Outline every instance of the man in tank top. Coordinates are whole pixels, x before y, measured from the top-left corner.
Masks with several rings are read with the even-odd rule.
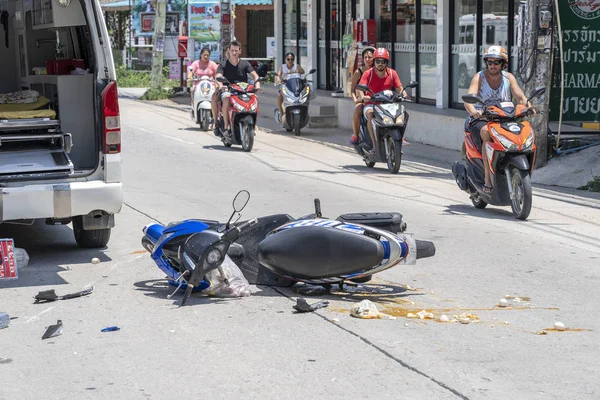
[[[474,75],[467,93],[477,95],[487,104],[495,101],[512,102],[513,96],[518,104],[522,104],[530,106],[527,102],[527,98],[518,84],[514,76],[510,73],[505,71],[508,65],[508,55],[505,49],[500,46],[490,46],[483,57],[484,63],[488,68]],[[476,104],[476,105],[465,103],[464,105],[466,110],[470,115],[468,119],[469,128],[476,145],[481,142],[481,149],[485,173],[485,181],[484,192],[491,193],[492,189],[487,153],[485,150],[487,144],[490,139],[490,134],[487,127],[487,121],[478,120],[482,115],[483,104]]]

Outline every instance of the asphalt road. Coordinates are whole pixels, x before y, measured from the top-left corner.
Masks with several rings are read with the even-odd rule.
[[[259,131],[253,153],[243,153],[237,146],[226,150],[212,134],[200,132],[182,111],[131,100],[121,100],[125,202],[107,250],[78,250],[69,226],[0,227],[0,237],[14,237],[18,246],[28,249],[32,263],[21,271],[18,281],[0,283],[0,309],[15,317],[8,329],[0,330],[0,399],[174,398],[324,398],[501,399],[598,398],[600,394],[598,265],[600,254],[600,200],[536,187],[532,214],[527,222],[516,221],[509,208],[474,209],[453,181],[448,168],[419,161],[418,147],[408,146],[400,175],[391,176],[383,166],[370,170],[350,151],[291,136],[273,126],[271,133]],[[178,297],[166,299],[172,290],[140,244],[143,225],[155,221],[166,222],[193,217],[224,219],[231,213],[231,199],[241,189],[249,190],[252,196],[242,218],[285,212],[297,217],[311,212],[315,196],[320,198],[324,215],[334,218],[344,212],[397,211],[403,214],[410,233],[437,244],[437,256],[417,261],[417,265],[390,269],[359,290],[308,299],[329,299],[331,305],[314,313],[294,314],[292,307],[298,295],[291,289],[252,287],[252,297],[228,300],[193,297],[188,307],[178,308]],[[40,290],[55,289],[58,295],[78,291],[91,284],[95,291],[86,297],[35,305],[32,298]],[[350,307],[365,298],[396,319],[361,320],[350,316]],[[45,328],[60,319],[64,324],[63,335],[41,341]],[[439,315],[456,315],[471,314],[471,324],[438,322]],[[406,318],[407,312],[432,311],[435,320]],[[559,320],[570,329],[561,333],[550,329]],[[102,327],[118,325],[118,332],[100,333]],[[496,307],[507,294],[509,307]],[[92,265],[93,256],[102,261]]]

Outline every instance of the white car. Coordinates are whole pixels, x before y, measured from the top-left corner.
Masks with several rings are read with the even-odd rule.
[[[114,216],[122,209],[123,193],[121,178],[121,137],[116,75],[107,30],[101,9],[97,0],[69,0],[31,1],[18,0],[7,2],[9,21],[6,39],[0,34],[0,224],[29,222],[40,219],[49,224],[67,224],[72,222],[75,240],[82,247],[106,247],[115,223]]]

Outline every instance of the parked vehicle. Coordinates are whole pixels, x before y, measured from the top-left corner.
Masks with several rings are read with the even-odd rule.
[[[211,100],[215,90],[215,85],[213,79],[207,76],[202,76],[201,78],[195,77],[194,80],[195,87],[192,95],[193,97],[193,103],[191,116],[193,121],[195,121],[200,126],[203,131],[208,131],[210,123],[212,119]]]
[[[394,174],[398,173],[401,165],[402,155],[402,144],[409,117],[409,116],[401,102],[413,102],[392,90],[386,90],[379,93],[376,93],[371,96],[371,101],[375,103],[374,110],[374,116],[372,120],[376,143],[372,145],[367,126],[367,121],[363,114],[361,118],[361,125],[358,144],[354,144],[355,151],[361,156],[366,165],[370,168],[374,167],[377,162],[385,162],[390,172]],[[366,92],[370,92],[369,88],[365,85],[358,84],[356,88]],[[404,89],[414,88],[419,85],[417,82],[412,81]],[[370,154],[369,151],[372,148],[376,154]]]
[[[203,277],[209,272],[218,268],[227,256],[235,261],[251,283],[287,286],[299,282],[322,285],[342,284],[346,281],[363,282],[368,281],[372,275],[400,264],[414,264],[417,258],[430,257],[436,253],[433,242],[415,240],[412,234],[402,233],[406,228],[399,213],[367,213],[342,215],[336,220],[330,220],[322,217],[319,200],[315,199],[315,213],[296,220],[285,214],[271,215],[249,221],[231,224],[233,216],[244,208],[250,196],[247,191],[240,191],[233,202],[234,211],[226,224],[210,220],[186,220],[172,223],[165,227],[159,224],[148,224],[143,230],[142,244],[160,269],[169,277],[170,284],[185,288],[186,292],[182,300],[182,306],[192,292],[206,290],[211,284]]]
[[[457,161],[452,164],[452,171],[459,189],[467,191],[475,208],[483,209],[489,204],[500,206],[511,205],[513,213],[517,219],[524,220],[528,218],[532,205],[532,196],[531,175],[533,171],[536,152],[534,137],[534,132],[529,122],[522,119],[532,114],[532,110],[524,105],[516,105],[511,102],[500,102],[494,101],[486,105],[483,100],[476,95],[468,94],[461,97],[465,102],[471,104],[483,103],[482,119],[488,121],[487,125],[491,139],[486,149],[493,188],[492,193],[488,194],[484,192],[484,167],[481,149],[481,143],[476,143],[471,134],[467,122],[465,126],[464,145],[466,156],[466,161]],[[532,93],[528,101],[546,92],[545,87],[537,87]]]
[[[226,85],[231,94],[229,98],[230,103],[229,112],[229,117],[232,135],[230,137],[225,135],[224,124],[221,108],[219,106],[218,126],[223,144],[227,147],[231,147],[232,144],[241,145],[244,152],[250,152],[253,146],[257,119],[258,118],[259,104],[257,96],[255,94],[256,90],[255,86],[244,82],[231,83],[224,77],[216,77],[218,81]],[[257,82],[265,79],[259,77]]]
[[[312,90],[306,78],[307,76],[316,72],[316,69],[312,69],[302,78],[301,74],[297,73],[290,74],[286,79],[282,79],[280,86],[283,96],[283,102],[282,107],[284,111],[284,116],[279,115],[279,110],[275,107],[275,119],[289,132],[294,131],[295,136],[301,136],[301,129],[305,127],[309,121],[309,108],[310,100],[313,96]],[[276,75],[275,71],[273,74]]]
[[[32,3],[25,0],[15,0],[2,3],[7,7],[10,23],[4,26],[5,45],[0,50],[0,98],[0,181],[0,223],[32,223],[36,220],[42,220],[51,225],[72,223],[75,240],[82,247],[103,247],[109,242],[111,229],[115,225],[114,216],[122,209],[123,195],[121,179],[121,134],[119,104],[115,69],[102,9],[98,1],[88,0],[55,3],[44,11],[29,12]]]

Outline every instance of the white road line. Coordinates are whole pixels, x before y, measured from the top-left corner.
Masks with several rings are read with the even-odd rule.
[[[196,144],[195,142],[189,141],[179,138],[167,135],[154,131],[133,125],[130,125],[133,127],[143,132],[155,134],[166,138],[181,142],[187,144]]]
[[[49,311],[55,307],[52,306],[42,311],[38,314],[37,315],[32,317],[28,320],[26,322],[28,323],[34,320],[39,319],[40,316],[45,313]]]

